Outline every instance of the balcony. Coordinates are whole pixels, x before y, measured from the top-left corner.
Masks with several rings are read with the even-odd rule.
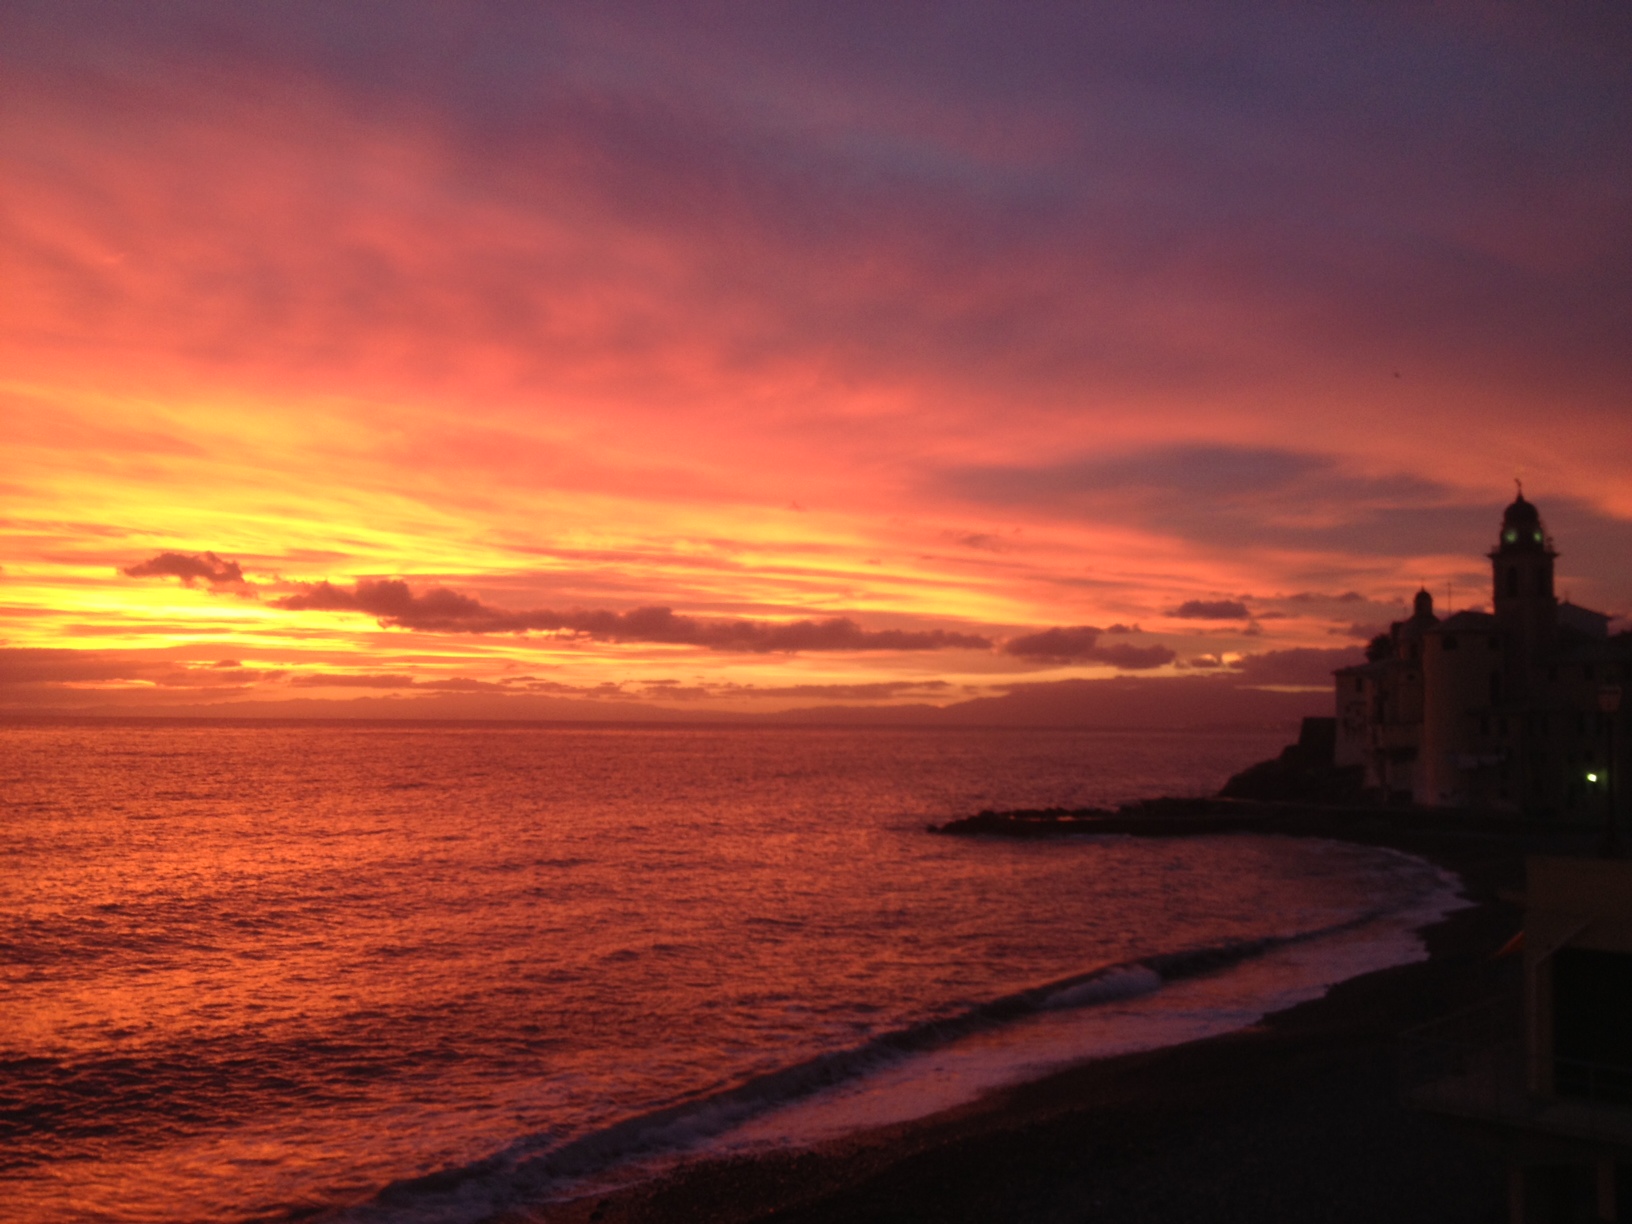
[[[1407,1106],[1440,1115],[1557,1138],[1632,1148],[1632,1070],[1563,1058],[1553,1059],[1553,1077],[1561,1094],[1543,1096],[1530,1090],[1522,1022],[1518,1000],[1498,999],[1407,1032],[1400,1040],[1400,1096]]]

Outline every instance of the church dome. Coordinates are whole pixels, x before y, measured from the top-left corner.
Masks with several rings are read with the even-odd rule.
[[[1526,500],[1521,490],[1513,503],[1506,508],[1503,518],[1503,527],[1512,526],[1518,527],[1531,526],[1539,526],[1540,520],[1539,512],[1534,505]]]
[[[1513,502],[1504,510],[1499,548],[1504,550],[1545,548],[1546,544],[1545,531],[1538,510],[1532,503],[1528,502],[1520,491]]]

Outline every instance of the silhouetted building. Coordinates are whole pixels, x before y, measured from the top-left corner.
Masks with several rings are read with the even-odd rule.
[[[1628,736],[1618,733],[1620,690],[1632,681],[1632,633],[1608,634],[1609,616],[1556,599],[1554,589],[1555,550],[1536,508],[1521,495],[1506,509],[1492,559],[1494,612],[1461,611],[1440,620],[1427,590],[1417,592],[1411,616],[1371,642],[1366,663],[1335,672],[1338,730],[1335,764],[1363,767],[1366,787],[1386,798],[1429,806],[1470,806],[1535,814],[1572,813],[1583,816],[1602,812],[1609,798],[1611,753],[1624,760]]]
[[[1407,1104],[1472,1125],[1504,1151],[1510,1172],[1510,1220],[1517,1224],[1530,1220],[1622,1219],[1632,1152],[1632,861],[1533,856],[1527,865],[1526,914],[1522,934],[1509,947],[1523,947],[1523,989],[1412,1031],[1402,1041],[1401,1087]]]

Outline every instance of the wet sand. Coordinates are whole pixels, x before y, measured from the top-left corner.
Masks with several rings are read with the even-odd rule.
[[[656,1181],[605,1196],[504,1218],[558,1223],[659,1224],[693,1221],[859,1224],[872,1221],[1159,1222],[1312,1221],[1481,1222],[1505,1219],[1505,1169],[1499,1152],[1445,1122],[1407,1110],[1397,1101],[1396,1042],[1401,1031],[1518,987],[1518,959],[1493,956],[1519,928],[1524,853],[1586,850],[1585,840],[1526,838],[1458,830],[1420,831],[1394,818],[1357,824],[1341,817],[1303,811],[1273,830],[1340,837],[1414,852],[1460,874],[1472,905],[1424,932],[1430,959],[1351,979],[1321,998],[1266,1018],[1250,1029],[1195,1043],[1079,1065],[928,1118],[858,1134],[817,1148],[750,1159],[696,1161]]]

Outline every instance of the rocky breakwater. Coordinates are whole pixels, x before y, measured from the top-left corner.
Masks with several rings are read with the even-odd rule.
[[[1215,799],[1168,798],[1143,801],[1111,809],[1041,809],[985,812],[927,827],[930,832],[955,835],[993,835],[1016,838],[1030,838],[1087,835],[1189,836],[1211,833],[1245,831],[1261,827],[1266,817],[1274,817],[1275,810],[1263,804]]]

